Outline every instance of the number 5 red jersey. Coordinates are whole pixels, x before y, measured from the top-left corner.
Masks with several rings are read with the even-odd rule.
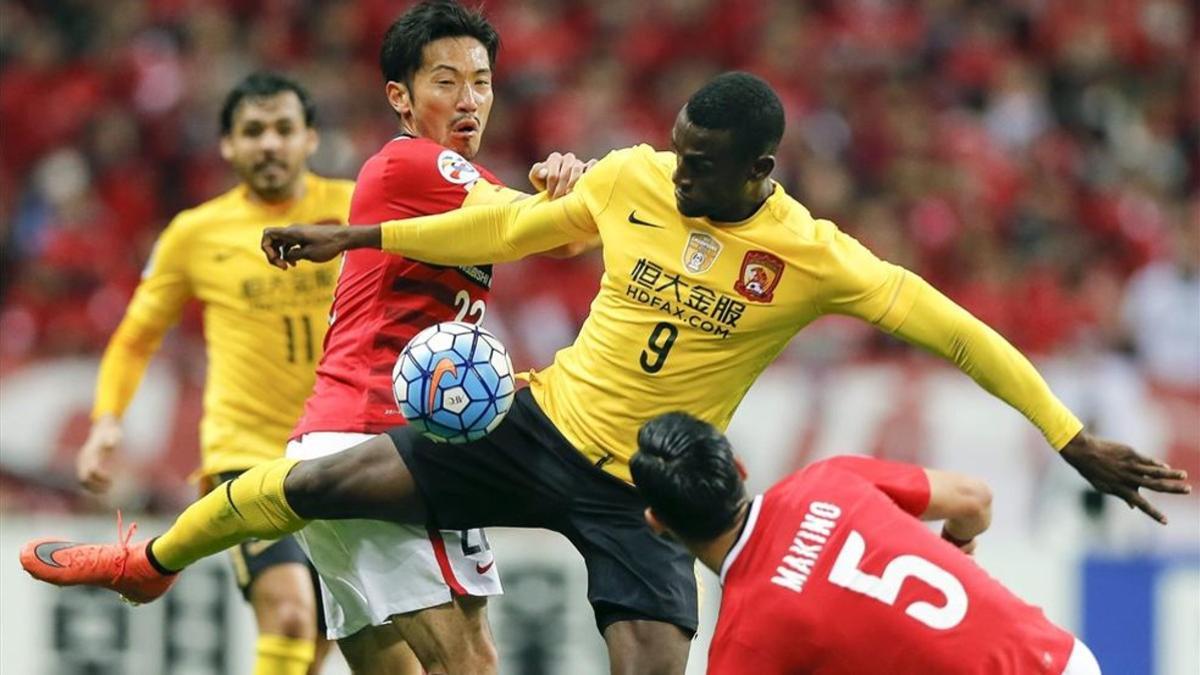
[[[293,438],[315,431],[378,433],[404,422],[392,394],[391,372],[400,350],[422,329],[438,322],[457,320],[479,323],[484,317],[492,278],[491,266],[447,267],[432,265],[373,250],[354,250],[345,254],[335,291],[322,357],[318,365],[313,391],[293,432]],[[351,204],[349,219],[352,224],[365,224],[440,213],[465,206],[512,201],[520,194],[502,187],[493,174],[429,139],[401,136],[389,142],[361,167]]]
[[[1022,601],[956,548],[935,535],[914,517],[924,511],[929,501],[929,485],[922,468],[859,457],[841,457],[815,464],[794,474],[754,500],[747,524],[722,566],[723,600],[709,658],[709,675],[789,673],[925,675],[929,673],[1062,674],[1074,644],[1074,636],[1051,623],[1040,609]]]

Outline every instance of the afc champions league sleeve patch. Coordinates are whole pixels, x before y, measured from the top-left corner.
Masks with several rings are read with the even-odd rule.
[[[445,180],[453,184],[464,185],[469,189],[481,176],[479,170],[470,162],[454,151],[446,149],[441,152],[437,159],[438,171]]]

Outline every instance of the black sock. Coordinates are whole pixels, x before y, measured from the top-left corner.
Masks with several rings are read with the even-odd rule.
[[[152,543],[157,537],[147,542],[145,551],[147,559],[153,568],[161,574],[165,576],[175,575],[178,572],[170,570],[163,566],[154,556],[152,549]]]

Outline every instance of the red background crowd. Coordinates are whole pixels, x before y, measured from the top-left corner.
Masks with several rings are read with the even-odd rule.
[[[1129,324],[1132,280],[1157,262],[1190,299],[1200,261],[1200,77],[1196,13],[1185,0],[847,1],[643,0],[492,0],[483,4],[503,38],[496,79],[497,102],[479,160],[519,187],[529,164],[555,149],[587,157],[642,141],[663,148],[674,114],[697,85],[721,69],[746,69],[769,79],[785,101],[789,121],[775,177],[817,216],[830,218],[885,257],[916,270],[1035,357],[1093,343],[1138,354],[1146,350]],[[234,181],[216,150],[217,114],[225,91],[251,69],[279,69],[299,79],[315,96],[323,142],[313,166],[323,174],[353,177],[361,161],[396,132],[376,62],[381,34],[407,4],[393,1],[241,0],[2,0],[0,6],[0,227],[3,243],[0,372],[46,356],[98,353],[115,327],[157,233],[175,212],[217,195]],[[588,306],[600,272],[597,259],[530,261],[501,269],[496,293],[502,332],[526,365],[542,363],[573,335]],[[827,359],[872,355],[890,347],[870,331],[842,325],[830,341],[817,328],[797,350]],[[194,350],[201,324],[193,312],[167,350]],[[1200,381],[1187,367],[1181,384]],[[1169,311],[1200,312],[1174,304]]]

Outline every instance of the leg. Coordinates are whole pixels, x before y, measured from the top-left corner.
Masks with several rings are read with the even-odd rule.
[[[387,624],[379,626],[369,626],[351,636],[338,640],[339,647],[354,675],[420,675],[424,672],[412,650],[394,626]]]
[[[320,640],[318,591],[315,574],[298,542],[292,536],[275,540],[252,540],[231,548],[230,557],[238,586],[253,608],[258,626],[258,637],[256,646],[255,675],[301,675],[318,672],[320,660],[316,657]]]
[[[494,675],[498,668],[498,657],[486,616],[486,598],[470,596],[458,596],[450,603],[392,617],[393,624],[409,642],[431,675]]]
[[[454,602],[454,593],[484,596],[501,592],[488,542],[481,532],[442,532],[418,526],[355,518],[339,520],[314,520],[297,534],[321,578],[329,634],[335,637],[356,674],[420,672],[410,648],[417,650],[415,639],[423,639],[424,650],[417,652],[429,672],[494,673],[495,650],[492,646],[481,599],[473,612],[463,611],[473,605]],[[321,432],[308,434],[289,445],[288,456],[313,460],[302,464],[315,464],[351,452],[360,434]],[[308,480],[302,473],[292,472],[299,487]],[[341,480],[336,470],[325,477],[335,483]],[[346,462],[348,473],[355,473],[354,462]],[[397,617],[380,624],[380,617]],[[393,459],[404,466],[393,450]]]
[[[283,487],[287,502],[298,516],[309,520],[322,519],[371,519],[410,524],[425,523],[425,513],[413,478],[388,434],[380,434],[351,448],[297,463],[285,479]]]
[[[665,622],[644,620],[627,620],[610,624],[604,632],[604,638],[607,645],[610,662],[610,672],[614,675],[684,675],[691,643],[690,637],[679,627]]]
[[[264,463],[221,485],[187,508],[167,532],[152,542],[149,551],[152,561],[165,570],[178,571],[198,560],[250,538],[274,539],[301,529],[308,519],[376,518],[406,522],[423,522],[424,514],[410,473],[387,435],[379,435],[346,451],[311,460],[282,459]]]
[[[304,675],[315,662],[315,651],[317,635],[316,603],[309,569],[304,564],[288,563],[273,566],[261,572],[254,580],[250,588],[250,601],[255,613],[259,631],[259,640],[254,675]]]

